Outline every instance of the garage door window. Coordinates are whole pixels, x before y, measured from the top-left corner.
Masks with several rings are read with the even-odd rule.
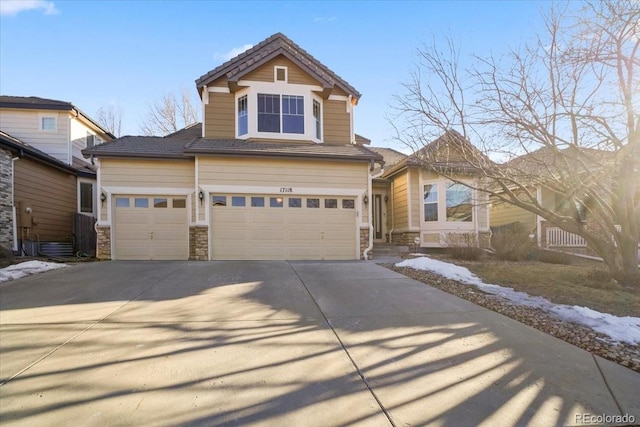
[[[307,198],[307,208],[319,208],[320,206],[320,200],[316,198],[316,199],[309,198],[308,200]]]
[[[186,199],[173,199],[173,203],[172,204],[173,208],[186,208]]]
[[[130,205],[130,199],[128,198],[116,198],[116,207],[121,208],[128,208]]]
[[[168,206],[168,202],[166,198],[154,198],[154,208],[167,208]]]
[[[149,206],[149,202],[147,198],[135,198],[135,200],[134,204],[135,208],[148,208]]]
[[[223,196],[215,195],[213,196],[212,197],[212,205],[215,206],[226,206],[227,204],[227,200],[226,196]]]
[[[264,197],[251,197],[251,206],[254,207],[264,207],[265,205]]]
[[[354,209],[355,207],[355,200],[351,199],[343,199],[342,202],[342,208],[345,209]]]
[[[325,199],[324,202],[325,208],[332,209],[337,208],[338,206],[337,199]]]
[[[275,208],[273,207],[279,208],[283,207],[283,198],[281,197],[271,197],[270,200],[270,207]]]
[[[288,204],[290,208],[301,208],[302,206],[302,199],[300,198],[289,198],[289,202]]]
[[[232,206],[237,207],[245,207],[246,205],[246,199],[245,197],[237,196],[233,196],[232,199]]]

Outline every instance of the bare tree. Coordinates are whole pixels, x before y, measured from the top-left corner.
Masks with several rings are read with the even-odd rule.
[[[587,4],[576,13],[553,4],[545,16],[545,31],[537,35],[535,42],[500,59],[475,57],[477,64],[472,70],[460,70],[458,48],[449,41],[443,54],[435,44],[418,49],[419,62],[411,81],[404,86],[404,93],[395,97],[395,115],[392,120],[399,140],[417,151],[437,136],[451,129],[457,130],[492,159],[518,159],[497,165],[469,150],[464,157],[481,175],[485,184],[476,189],[489,194],[493,200],[507,202],[539,215],[553,225],[583,237],[591,248],[606,262],[613,277],[622,284],[640,287],[640,274],[637,255],[640,232],[640,78],[640,8],[635,0],[613,0]],[[538,186],[564,196],[567,203],[563,210],[541,204],[536,193]],[[586,208],[589,221],[583,222],[578,211]],[[449,174],[449,178],[455,181],[457,176]]]
[[[105,107],[101,107],[97,110],[96,115],[98,123],[108,131],[117,137],[121,137],[121,132],[123,113],[123,109],[120,107],[116,107],[112,104]]]
[[[199,121],[199,110],[196,106],[197,104],[193,102],[187,90],[183,88],[178,98],[174,93],[163,94],[161,98],[150,105],[147,117],[141,124],[141,130],[144,135],[151,136],[164,136],[170,134]]]

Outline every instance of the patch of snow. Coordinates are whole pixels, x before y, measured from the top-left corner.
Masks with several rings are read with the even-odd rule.
[[[640,344],[640,317],[633,317],[629,316],[621,317],[599,312],[589,308],[573,305],[555,304],[543,297],[531,296],[524,292],[517,291],[512,288],[491,284],[484,283],[481,279],[463,267],[423,256],[419,258],[409,259],[396,264],[397,267],[407,267],[419,270],[430,271],[461,283],[474,286],[488,293],[499,296],[513,303],[541,309],[565,321],[581,324],[606,335],[616,342],[622,342],[634,345]]]
[[[65,264],[44,262],[34,260],[12,265],[2,269],[0,269],[0,283],[11,280],[15,280],[26,276],[60,268],[68,266]]]

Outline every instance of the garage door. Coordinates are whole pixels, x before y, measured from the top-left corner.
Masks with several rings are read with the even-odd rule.
[[[115,259],[126,260],[187,260],[189,255],[188,240],[188,218],[186,206],[186,198],[182,196],[136,196],[119,195],[115,197],[114,240]]]
[[[355,198],[319,196],[297,197],[293,196],[267,195],[220,194],[212,196],[211,217],[212,259],[354,259],[358,257],[357,247]]]

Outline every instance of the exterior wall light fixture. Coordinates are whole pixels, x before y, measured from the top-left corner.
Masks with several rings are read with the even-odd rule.
[[[107,197],[105,193],[103,191],[100,196],[100,200],[103,205],[105,201],[106,201]]]
[[[368,195],[365,194],[364,198],[363,199],[364,203],[367,204],[368,204],[369,200]]]
[[[198,195],[200,202],[201,206],[202,206],[204,198],[204,192],[202,191],[200,191]]]

